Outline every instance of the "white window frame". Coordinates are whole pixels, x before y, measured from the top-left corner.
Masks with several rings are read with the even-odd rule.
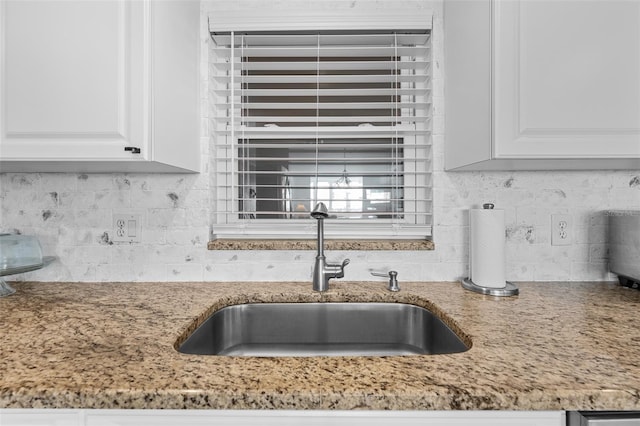
[[[269,7],[255,9],[251,11],[243,10],[222,10],[211,14],[209,18],[209,27],[212,32],[261,31],[280,30],[284,31],[307,30],[315,30],[319,31],[336,29],[363,30],[380,30],[425,29],[432,30],[432,11],[424,8],[424,1],[407,1],[404,8],[398,8],[394,0],[381,1],[377,3],[377,8],[361,4],[354,8],[343,8],[345,2],[334,1],[339,7],[331,8],[326,0],[322,5],[304,3],[304,8],[273,8],[269,2]],[[239,218],[237,208],[237,196],[228,197],[223,188],[219,188],[216,199],[216,213],[212,235],[214,239],[304,239],[313,237],[316,225],[315,220],[267,219],[248,220]],[[361,239],[427,239],[431,237],[433,205],[428,213],[429,222],[421,226],[414,225],[408,226],[396,220],[390,219],[359,220],[357,227],[349,220],[327,220],[325,226],[326,235],[330,238]],[[408,143],[415,144],[417,137],[404,134],[403,139]],[[425,177],[431,187],[431,166]],[[415,162],[405,161],[405,174],[407,167],[415,166]],[[410,184],[405,180],[404,192],[411,191]],[[233,133],[224,137],[238,139],[242,137]],[[409,203],[405,203],[405,213],[411,213]],[[410,150],[404,150],[405,158],[410,158]],[[237,160],[229,163],[237,171]],[[237,173],[234,173],[235,189],[237,193]],[[230,203],[226,208],[220,208],[223,202]],[[230,146],[237,147],[233,142]]]

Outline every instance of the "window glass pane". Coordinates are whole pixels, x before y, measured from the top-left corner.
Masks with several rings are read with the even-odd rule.
[[[315,140],[297,140],[293,143],[288,140],[240,140],[238,155],[240,210],[241,218],[269,219],[307,217],[314,204],[320,201],[324,202],[332,213],[341,218],[403,218],[403,180],[402,140],[382,139],[322,139],[317,145]]]

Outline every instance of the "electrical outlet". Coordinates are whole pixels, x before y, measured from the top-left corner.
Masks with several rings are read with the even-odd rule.
[[[141,239],[141,223],[140,214],[113,214],[114,228],[113,234],[110,241],[117,242],[140,243]]]
[[[560,214],[556,214],[551,216],[551,229],[552,233],[551,238],[551,244],[556,246],[561,245],[571,245],[573,238],[573,229],[572,218],[570,215]]]

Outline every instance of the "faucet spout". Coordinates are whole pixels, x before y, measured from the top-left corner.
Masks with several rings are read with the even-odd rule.
[[[323,219],[328,218],[329,215],[328,210],[326,206],[323,202],[318,202],[315,206],[311,213],[310,212],[311,217],[318,219]]]
[[[334,278],[340,278],[344,277],[344,267],[349,264],[350,260],[346,259],[340,264],[328,264],[324,255],[324,221],[329,215],[327,207],[323,202],[318,202],[311,213],[311,216],[317,220],[317,252],[314,264],[313,279],[313,290],[320,292],[327,291],[329,286],[329,279]]]

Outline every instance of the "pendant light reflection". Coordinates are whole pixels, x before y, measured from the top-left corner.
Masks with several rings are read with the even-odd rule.
[[[346,150],[343,150],[344,163],[343,164],[343,171],[341,176],[334,182],[334,186],[343,187],[348,187],[350,186],[352,181],[351,180],[347,172],[346,165]]]

